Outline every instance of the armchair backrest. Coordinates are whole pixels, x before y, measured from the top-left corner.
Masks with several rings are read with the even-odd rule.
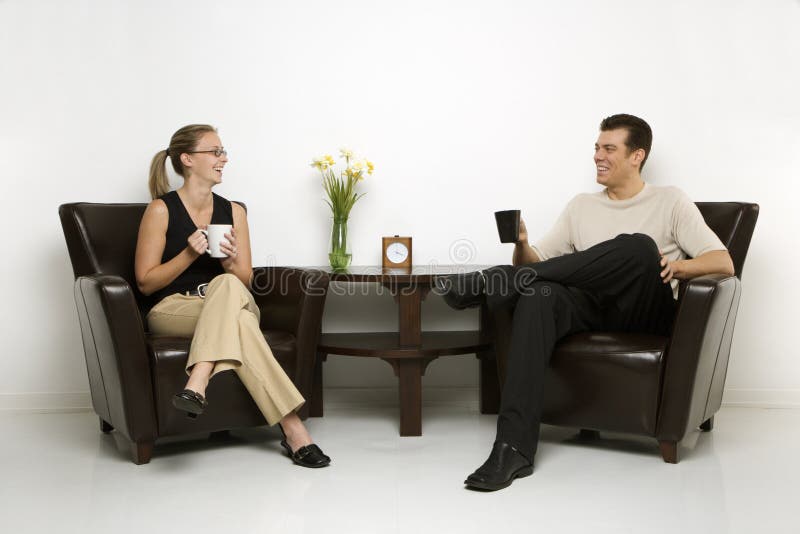
[[[144,309],[148,303],[148,299],[138,291],[134,273],[134,261],[139,225],[147,204],[141,203],[129,204],[70,203],[59,206],[59,213],[72,265],[75,278],[93,274],[119,275],[126,280],[133,290],[140,308]]]
[[[135,286],[134,269],[134,258],[139,225],[147,204],[118,204],[72,203],[59,206],[59,213],[69,252],[75,278],[92,274],[112,274],[122,276],[130,285]]]
[[[93,274],[117,275],[122,277],[132,288],[141,312],[145,314],[154,303],[150,299],[139,292],[135,279],[134,268],[135,255],[139,226],[147,204],[143,203],[115,204],[93,203],[80,202],[64,204],[59,207],[59,214],[66,240],[75,278]],[[245,203],[237,203],[246,209]]]
[[[732,202],[698,202],[697,205],[707,224],[717,235],[728,249],[734,264],[736,276],[741,279],[745,260],[759,212],[759,205],[754,203]]]

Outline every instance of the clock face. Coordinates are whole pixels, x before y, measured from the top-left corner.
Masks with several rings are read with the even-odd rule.
[[[405,245],[401,243],[396,242],[389,245],[386,249],[386,253],[387,259],[391,262],[396,264],[403,263],[408,257],[409,253],[408,249]]]

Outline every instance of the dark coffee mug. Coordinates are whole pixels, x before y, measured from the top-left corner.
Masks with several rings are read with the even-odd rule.
[[[516,243],[519,238],[520,210],[506,210],[494,212],[501,243]]]

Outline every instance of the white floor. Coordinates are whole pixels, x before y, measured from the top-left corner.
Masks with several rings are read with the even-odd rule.
[[[228,438],[210,441],[203,436],[157,445],[152,463],[138,467],[130,462],[115,434],[101,435],[94,413],[48,414],[0,413],[0,530],[5,533],[267,533],[492,533],[535,532],[650,533],[795,532],[799,501],[797,452],[800,435],[800,410],[725,408],[716,416],[716,428],[710,434],[693,433],[682,443],[680,464],[663,464],[654,441],[608,434],[599,442],[580,442],[574,430],[544,426],[534,474],[495,494],[464,490],[463,478],[486,459],[494,436],[494,416],[480,416],[473,401],[430,402],[424,406],[422,438],[398,437],[396,405],[385,398],[365,406],[333,401],[327,405],[325,418],[309,420],[313,437],[335,461],[329,468],[314,471],[294,466],[280,453],[278,430],[264,428],[236,431]]]

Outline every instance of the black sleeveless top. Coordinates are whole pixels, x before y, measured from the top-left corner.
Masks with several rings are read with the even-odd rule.
[[[166,241],[161,260],[162,264],[169,261],[183,251],[187,246],[187,238],[197,230],[182,201],[176,191],[171,191],[159,198],[166,204],[169,214],[169,220],[166,235]],[[213,258],[207,254],[202,254],[184,271],[172,282],[167,286],[153,294],[153,302],[157,302],[169,295],[196,289],[198,285],[209,282],[215,277],[225,272],[219,258]],[[232,207],[230,201],[213,193],[213,210],[210,224],[233,224]]]

